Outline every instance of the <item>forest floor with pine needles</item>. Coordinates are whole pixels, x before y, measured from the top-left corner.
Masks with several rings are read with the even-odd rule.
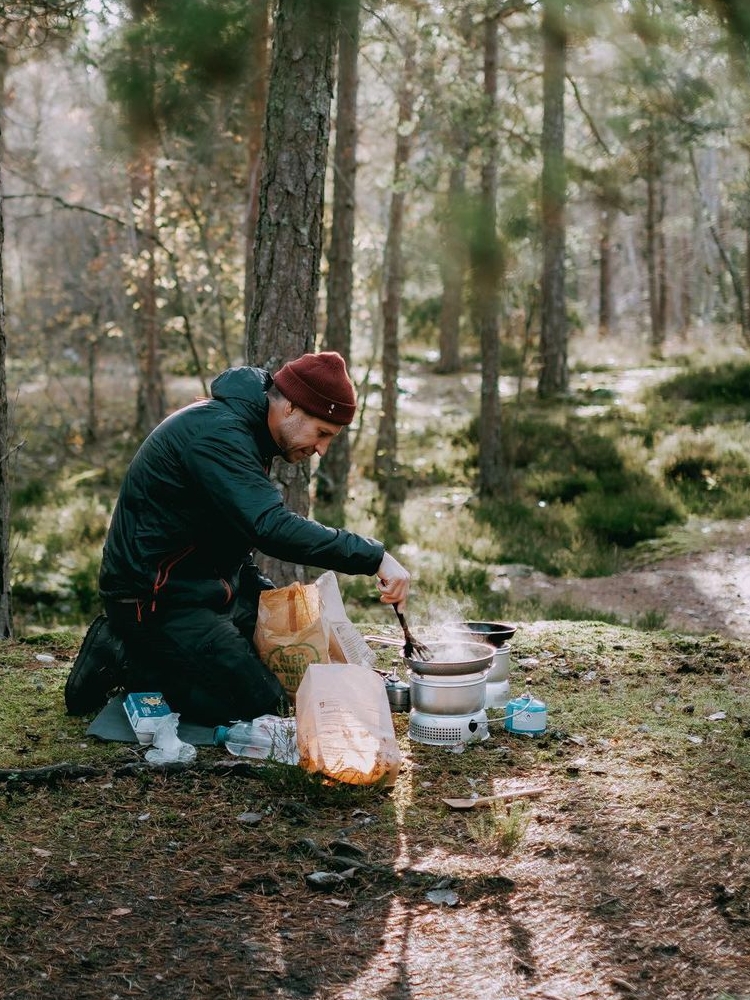
[[[750,694],[747,644],[715,634],[690,636],[585,622],[522,622],[512,642],[512,689],[529,689],[549,706],[549,730],[535,739],[513,735],[494,722],[487,740],[450,749],[410,741],[406,715],[393,716],[404,763],[391,791],[317,785],[295,768],[234,760],[215,747],[200,747],[193,765],[149,766],[142,748],[87,739],[87,721],[65,716],[61,691],[78,639],[62,632],[2,646],[0,666],[2,801],[0,808],[0,977],[3,998],[78,1000],[143,996],[344,1000],[462,1000],[475,994],[494,1000],[622,1000],[745,1000],[750,994]],[[443,798],[510,794],[519,798],[472,810],[453,810]],[[6,706],[26,690],[27,711],[10,719]]]

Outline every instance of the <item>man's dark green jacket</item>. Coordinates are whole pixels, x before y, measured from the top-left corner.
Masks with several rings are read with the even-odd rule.
[[[118,600],[135,598],[155,608],[160,603],[219,607],[232,601],[244,565],[247,576],[258,575],[252,557],[253,549],[288,562],[353,574],[374,574],[384,555],[383,543],[344,530],[327,527],[288,510],[268,474],[272,458],[280,452],[268,430],[268,390],[273,377],[260,368],[236,367],[221,373],[211,384],[211,399],[197,401],[166,418],[143,442],[125,475],[104,547],[99,583],[102,598]]]

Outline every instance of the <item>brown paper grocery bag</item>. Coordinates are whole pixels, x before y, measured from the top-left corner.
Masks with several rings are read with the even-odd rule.
[[[328,624],[321,615],[318,591],[314,584],[306,585],[296,582],[289,586],[261,592],[254,638],[254,643],[261,659],[280,680],[287,694],[294,697],[309,662],[330,662],[329,648],[330,630]]]

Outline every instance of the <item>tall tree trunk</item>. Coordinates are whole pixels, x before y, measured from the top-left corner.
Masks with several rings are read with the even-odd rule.
[[[137,409],[137,428],[144,437],[164,418],[166,411],[164,383],[161,365],[161,339],[157,307],[156,224],[156,158],[152,149],[148,147],[142,149],[132,174],[134,200],[145,195],[146,212],[142,225],[142,235],[135,237],[141,248],[138,256],[145,258],[146,266],[137,283],[139,309],[137,315],[138,336],[137,352],[139,371]]]
[[[96,376],[99,351],[99,339],[97,333],[100,321],[100,307],[97,303],[92,310],[91,332],[85,340],[87,379],[87,408],[86,437],[87,443],[95,443],[99,436],[99,419],[96,386]]]
[[[10,467],[10,438],[6,372],[6,335],[3,269],[4,253],[4,221],[2,172],[4,163],[4,139],[5,78],[7,67],[7,53],[0,47],[0,639],[12,638],[13,632],[10,575],[10,498],[11,490]]]
[[[658,214],[657,267],[658,305],[659,319],[658,323],[661,333],[661,348],[666,338],[668,326],[669,282],[669,269],[667,259],[666,237],[664,223],[666,216],[666,185],[663,173],[659,180],[658,191],[659,203]]]
[[[249,56],[253,71],[247,115],[248,147],[247,211],[245,235],[245,284],[244,301],[246,330],[252,308],[252,294],[254,287],[254,249],[259,210],[261,163],[263,144],[263,124],[265,115],[268,89],[268,69],[269,21],[268,0],[258,0],[252,7],[251,50]]]
[[[649,307],[651,331],[650,340],[652,354],[656,357],[661,356],[665,337],[663,304],[662,300],[661,261],[662,257],[661,246],[661,182],[662,164],[658,153],[655,132],[652,127],[647,138],[646,165],[647,203],[646,210],[646,252],[648,276]]]
[[[440,265],[443,286],[439,330],[439,356],[437,371],[441,373],[452,373],[460,370],[460,322],[463,309],[463,293],[466,264],[465,199],[465,150],[453,150],[461,159],[450,168],[447,202],[443,224],[443,243]]]
[[[598,335],[603,338],[609,335],[612,331],[612,252],[611,241],[612,219],[612,210],[605,206],[600,209],[601,229],[599,247],[600,251],[599,272],[599,318]]]
[[[142,79],[150,80],[150,89],[129,106],[129,126],[134,149],[128,168],[128,172],[133,205],[144,204],[145,208],[134,235],[134,254],[137,260],[145,262],[145,269],[137,274],[136,351],[138,363],[138,379],[136,425],[140,435],[145,436],[164,418],[166,410],[163,376],[161,368],[160,331],[158,323],[156,284],[156,144],[158,129],[153,103],[153,52],[132,47],[130,56],[135,64],[148,59],[147,72],[140,74]],[[134,19],[139,22],[150,13],[149,0],[131,0],[131,11]]]
[[[403,75],[399,95],[393,182],[385,250],[384,273],[382,368],[382,397],[375,452],[374,469],[382,503],[383,531],[388,544],[397,544],[401,537],[400,508],[403,501],[403,487],[398,467],[397,415],[398,407],[399,344],[398,335],[403,282],[402,237],[405,211],[406,195],[403,181],[411,150],[412,134],[411,125],[414,103],[415,43],[410,37],[405,43]]]
[[[327,0],[280,0],[276,12],[261,175],[260,206],[254,252],[255,264],[251,314],[247,334],[247,360],[275,372],[287,361],[314,348],[323,225],[324,187],[332,94],[332,56],[337,23]],[[308,515],[310,500],[310,462],[292,465],[277,462],[274,469],[286,503],[301,515]],[[280,585],[304,578],[305,568],[262,557],[262,568]]]
[[[481,496],[493,496],[506,482],[502,452],[501,413],[499,393],[499,291],[503,270],[502,248],[497,233],[497,148],[496,129],[489,127],[481,171],[481,188],[474,230],[471,256],[472,268],[474,324],[480,338],[482,359],[479,428],[479,470],[478,491]],[[498,20],[496,15],[488,14],[484,26],[484,92],[488,122],[494,121],[497,99]]]
[[[543,0],[542,29],[544,47],[542,153],[542,222],[543,266],[541,284],[541,365],[538,384],[539,397],[546,398],[566,391],[568,386],[567,347],[567,323],[565,293],[565,227],[566,181],[564,132],[564,96],[566,65],[566,45],[565,0]]]
[[[338,43],[336,142],[334,155],[333,204],[328,259],[326,349],[340,352],[349,364],[351,352],[351,318],[355,216],[359,19],[359,0],[348,0],[341,9]],[[316,497],[316,515],[334,525],[344,525],[350,461],[350,442],[349,427],[344,427],[321,460],[318,469]]]

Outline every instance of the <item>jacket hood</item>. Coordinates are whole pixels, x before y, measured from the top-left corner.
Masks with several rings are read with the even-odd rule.
[[[265,432],[260,441],[262,452],[269,457],[280,453],[267,428],[268,401],[266,391],[274,383],[271,374],[264,369],[247,366],[238,366],[226,370],[218,375],[212,382],[210,388],[212,398],[225,403],[256,432],[260,428]]]
[[[210,388],[212,397],[230,403],[234,409],[239,412],[243,409],[255,410],[259,408],[264,414],[267,407],[266,391],[273,381],[270,373],[260,368],[245,366],[238,366],[226,370],[218,375],[212,382]]]

